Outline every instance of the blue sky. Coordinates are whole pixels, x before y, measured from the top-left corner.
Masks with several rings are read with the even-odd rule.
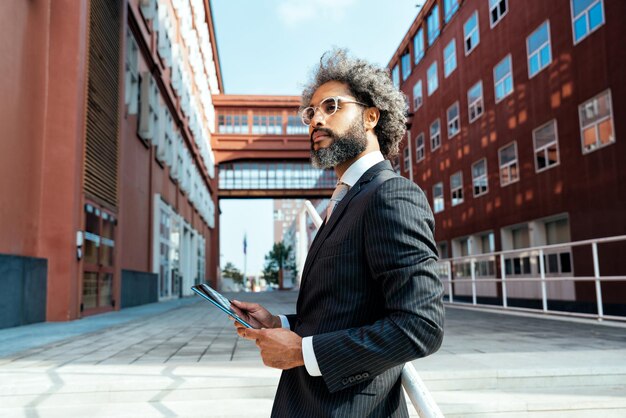
[[[420,10],[415,5],[423,0],[211,0],[225,94],[238,94],[299,95],[303,85],[308,79],[311,70],[324,52],[336,46],[347,48],[355,55],[385,67]],[[247,231],[248,239],[247,273],[252,274],[262,271],[264,256],[271,248],[273,241],[273,208],[271,200],[222,200],[220,204],[220,258],[222,267],[228,260],[243,270],[243,236]]]

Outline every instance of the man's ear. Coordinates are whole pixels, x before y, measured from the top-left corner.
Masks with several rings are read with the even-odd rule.
[[[373,130],[377,125],[380,118],[380,112],[378,108],[374,107],[370,107],[365,110],[364,117],[364,122],[366,130]]]

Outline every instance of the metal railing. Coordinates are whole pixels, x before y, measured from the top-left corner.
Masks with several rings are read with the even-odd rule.
[[[598,248],[600,244],[626,242],[626,235],[611,237],[496,252],[485,254],[451,258],[440,260],[438,264],[438,272],[446,290],[446,303],[470,306],[467,302],[455,301],[455,288],[471,288],[471,307],[476,306],[512,310],[535,312],[539,311],[547,314],[591,318],[602,320],[626,321],[626,316],[609,315],[605,314],[602,292],[602,284],[609,282],[626,282],[626,276],[602,276]],[[595,297],[596,313],[591,313],[548,309],[548,287],[558,283],[562,284],[569,283],[573,286],[577,282],[593,282],[595,286]],[[539,283],[539,298],[530,298],[541,302],[541,308],[509,306],[511,287],[521,283]],[[572,255],[572,248],[590,246],[593,268],[593,276],[574,276],[573,271],[574,261]],[[499,305],[478,303],[478,297],[489,297],[488,293],[495,290],[497,299],[502,299]],[[478,266],[486,262],[493,264],[493,275],[485,275]],[[552,270],[555,258],[550,258],[550,267],[545,266],[549,256],[556,255],[569,254],[569,261],[567,256],[558,258],[556,271]],[[499,277],[496,277],[498,272],[495,267],[499,265]],[[464,297],[470,296],[467,292],[463,292]],[[478,292],[478,287],[482,287],[483,292]],[[566,264],[565,269],[560,263]],[[565,300],[574,302],[571,298]],[[500,292],[498,297],[498,284]]]

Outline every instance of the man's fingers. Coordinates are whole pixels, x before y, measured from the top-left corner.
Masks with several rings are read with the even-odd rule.
[[[238,326],[237,331],[237,333],[242,337],[246,339],[252,340],[256,340],[262,337],[263,335],[263,330],[254,329],[250,328],[243,327],[239,328]]]
[[[231,305],[242,310],[249,311],[254,309],[258,307],[258,304],[254,303],[244,302],[236,300],[231,300]]]

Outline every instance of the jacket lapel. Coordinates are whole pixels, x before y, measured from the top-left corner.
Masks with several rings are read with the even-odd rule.
[[[389,161],[385,160],[373,166],[364,173],[356,184],[349,190],[348,194],[344,197],[333,211],[332,215],[329,220],[322,225],[312,244],[306,259],[301,280],[300,289],[302,289],[312,265],[316,257],[324,242],[331,232],[336,224],[342,216],[351,201],[361,190],[363,185],[367,183],[381,171],[387,169],[391,169],[391,165]]]

